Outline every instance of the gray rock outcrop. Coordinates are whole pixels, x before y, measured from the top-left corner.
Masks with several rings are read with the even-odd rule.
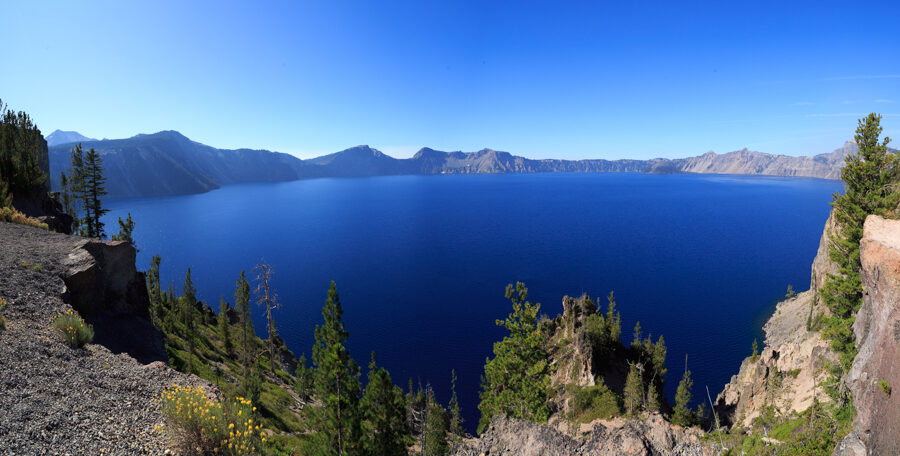
[[[655,413],[644,420],[631,419],[599,420],[592,423],[591,429],[579,437],[571,437],[551,427],[524,420],[509,418],[505,416],[495,416],[486,432],[479,439],[463,443],[453,454],[459,456],[615,456],[623,455],[642,456],[712,456],[714,451],[701,443],[699,438],[703,431],[696,429],[687,429],[672,425]]]
[[[163,424],[163,417],[153,396],[172,384],[211,386],[196,377],[178,373],[161,362],[142,364],[127,354],[115,354],[102,344],[92,343],[81,349],[69,348],[54,329],[51,320],[56,313],[74,309],[68,300],[75,296],[63,279],[70,271],[69,255],[87,245],[83,239],[19,225],[0,222],[0,296],[9,302],[5,311],[7,330],[0,331],[0,455],[67,454],[76,455],[161,455],[166,453],[170,439],[156,427]],[[120,264],[93,259],[83,263],[106,264]]]

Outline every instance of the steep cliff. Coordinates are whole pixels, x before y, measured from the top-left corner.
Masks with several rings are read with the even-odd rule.
[[[724,388],[717,398],[716,409],[725,423],[737,426],[748,427],[770,406],[777,415],[803,412],[812,404],[814,397],[823,402],[831,401],[821,386],[827,377],[826,364],[837,359],[835,354],[816,326],[817,317],[827,311],[817,297],[817,291],[824,282],[826,275],[837,271],[837,265],[829,258],[828,247],[836,229],[833,213],[826,222],[817,253],[811,268],[811,289],[777,304],[775,312],[763,327],[765,338],[764,348],[757,359],[749,357],[743,361],[739,371]]]
[[[835,454],[840,455],[862,454],[863,443],[868,455],[900,455],[900,391],[893,395],[893,388],[900,388],[900,220],[886,220],[877,216],[869,216],[865,221],[863,237],[860,242],[861,276],[865,293],[863,303],[856,317],[854,331],[859,352],[855,359],[847,378],[853,397],[856,414],[851,433]]]
[[[23,226],[0,222],[0,294],[8,303],[5,311],[7,330],[0,330],[0,445],[0,454],[83,454],[160,455],[166,453],[169,439],[156,428],[164,422],[153,396],[170,384],[210,386],[196,377],[181,374],[158,362],[142,364],[126,353],[116,354],[104,345],[102,334],[108,321],[96,324],[97,338],[83,349],[69,349],[52,326],[51,319],[56,313],[74,309],[88,310],[92,305],[94,315],[109,313],[120,323],[139,325],[146,312],[147,301],[123,291],[143,278],[134,272],[133,247],[112,243],[101,243]],[[152,354],[154,345],[152,332],[134,332],[134,342],[144,344]],[[89,278],[90,288],[84,288],[71,281],[73,274]]]

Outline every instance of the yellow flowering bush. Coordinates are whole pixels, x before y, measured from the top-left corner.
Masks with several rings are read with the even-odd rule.
[[[157,399],[160,403],[170,432],[172,432],[179,445],[186,453],[207,455],[216,454],[239,456],[254,454],[261,443],[265,442],[264,433],[261,427],[253,418],[254,408],[251,401],[240,397],[220,401],[208,399],[202,388],[194,387],[171,386],[165,389]]]
[[[52,319],[53,326],[61,335],[64,341],[72,348],[81,348],[86,344],[91,342],[94,336],[94,331],[91,325],[86,323],[80,316],[71,310],[68,310],[64,313],[57,313]]]

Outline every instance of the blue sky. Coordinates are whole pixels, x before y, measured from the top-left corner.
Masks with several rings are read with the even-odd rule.
[[[395,156],[409,156],[422,145],[445,150],[475,150],[488,147],[536,158],[625,158],[678,157],[746,148],[798,156],[831,151],[851,137],[858,117],[872,111],[884,113],[885,134],[900,138],[900,2],[544,2],[351,2],[331,0],[317,2],[226,2],[141,1],[77,2],[13,1],[0,4],[3,44],[0,48],[0,97],[13,108],[29,111],[46,134],[55,129],[76,130],[88,136],[119,138],[171,128],[212,146],[266,148],[308,157],[366,143]]]

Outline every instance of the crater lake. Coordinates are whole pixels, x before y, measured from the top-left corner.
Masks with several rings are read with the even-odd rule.
[[[841,182],[815,179],[709,175],[571,174],[443,175],[301,180],[283,183],[227,186],[209,193],[167,197],[107,200],[105,222],[109,233],[119,231],[115,218],[133,214],[139,268],[148,269],[152,255],[160,254],[163,287],[171,283],[180,295],[186,269],[190,267],[199,298],[217,310],[221,294],[233,305],[236,280],[243,269],[252,277],[254,265],[264,260],[275,269],[273,284],[281,305],[275,313],[276,324],[290,349],[309,358],[315,325],[322,322],[321,310],[331,280],[335,280],[342,301],[350,351],[364,373],[372,350],[398,385],[430,383],[442,404],[449,400],[451,368],[458,373],[458,395],[469,431],[477,425],[479,384],[485,360],[505,331],[494,324],[512,311],[504,292],[507,283],[525,282],[531,300],[542,303],[540,312],[552,317],[562,312],[561,297],[589,294],[605,307],[605,296],[613,290],[622,316],[623,341],[630,344],[633,325],[639,320],[645,334],[664,335],[668,346],[666,395],[671,403],[687,354],[694,379],[694,401],[705,400],[707,385],[714,398],[750,353],[753,339],[763,342],[761,326],[791,284],[798,292],[809,288],[810,268],[830,208],[831,194],[841,189]],[[256,333],[266,338],[265,309],[253,307]]]

